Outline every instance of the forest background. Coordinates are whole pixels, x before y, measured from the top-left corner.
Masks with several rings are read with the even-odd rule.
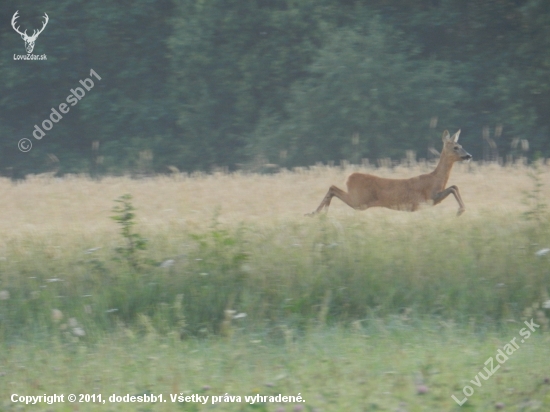
[[[463,130],[461,141],[477,159],[505,161],[519,154],[531,158],[550,157],[550,75],[550,2],[539,0],[494,0],[481,2],[457,0],[374,0],[367,2],[348,0],[193,1],[143,0],[118,2],[61,0],[36,2],[24,5],[8,0],[0,12],[0,163],[2,174],[15,178],[40,172],[107,174],[209,171],[219,169],[260,171],[345,161],[357,164],[364,159],[403,158],[408,149],[422,159],[430,156],[430,147],[439,148],[442,129]],[[40,126],[93,69],[102,78],[40,141],[33,137],[34,124]],[[13,55],[25,55],[24,43],[9,23],[19,9],[18,25],[29,33],[41,27],[46,12],[50,21],[36,41],[34,54],[48,56],[44,61],[15,60]],[[27,138],[34,146],[27,154],[18,150],[18,141]]]

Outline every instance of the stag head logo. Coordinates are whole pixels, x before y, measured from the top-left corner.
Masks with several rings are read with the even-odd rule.
[[[19,26],[16,27],[16,21],[18,17],[18,10],[13,15],[11,23],[14,30],[19,34],[20,34],[25,43],[25,47],[28,54],[32,53],[34,48],[36,39],[46,26],[49,20],[48,14],[44,13],[45,20],[41,29],[39,30],[34,30],[32,36],[28,36],[26,33],[27,29],[23,32],[19,31]]]

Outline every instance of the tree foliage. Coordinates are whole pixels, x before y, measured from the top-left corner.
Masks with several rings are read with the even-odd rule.
[[[341,28],[334,33],[309,67],[308,77],[294,86],[287,107],[287,118],[261,139],[266,153],[275,147],[287,152],[289,164],[311,164],[317,161],[324,161],[346,159],[357,160],[365,157],[402,156],[405,150],[426,147],[432,137],[429,132],[430,119],[439,116],[447,125],[455,127],[456,120],[452,110],[460,100],[462,90],[454,85],[450,65],[444,61],[418,59],[419,52],[403,35],[377,18],[373,18],[360,28]]]
[[[183,171],[208,170],[216,166],[236,168],[259,159],[290,166],[344,159],[355,162],[363,158],[400,157],[409,149],[423,154],[445,128],[463,130],[463,141],[478,159],[483,153],[482,131],[497,144],[500,157],[511,152],[510,142],[528,139],[530,157],[550,157],[550,3],[543,0],[494,0],[483,2],[468,0],[374,0],[367,3],[354,0],[273,0],[241,2],[234,0],[143,0],[117,2],[48,0],[22,5],[13,0],[6,0],[0,15],[0,77],[0,172],[16,177],[49,170],[92,173],[163,172],[174,166]],[[34,125],[42,122],[93,69],[103,78],[39,141],[32,136]],[[49,14],[49,24],[37,40],[34,54],[47,54],[47,61],[15,61],[13,55],[26,54],[21,38],[8,24],[17,9],[22,30],[40,28],[44,11]],[[21,153],[16,143],[26,137],[34,146],[29,153]]]

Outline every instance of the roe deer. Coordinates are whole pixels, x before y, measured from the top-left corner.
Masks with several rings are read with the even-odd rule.
[[[329,209],[331,199],[335,196],[354,209],[363,210],[372,207],[384,207],[396,210],[416,211],[421,203],[432,203],[436,205],[445,199],[449,194],[453,194],[459,205],[457,216],[459,216],[466,210],[457,187],[453,185],[445,189],[454,162],[461,160],[469,160],[473,157],[468,153],[457,143],[460,132],[460,129],[451,138],[449,133],[446,129],[442,136],[443,147],[437,167],[430,173],[407,179],[390,179],[362,173],[352,173],[348,178],[346,183],[348,191],[346,192],[335,186],[331,186],[323,200],[317,209],[308,215],[314,215],[318,213],[324,208]]]

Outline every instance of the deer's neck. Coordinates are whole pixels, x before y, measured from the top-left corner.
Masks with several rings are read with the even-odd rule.
[[[432,173],[435,177],[436,185],[441,187],[443,189],[446,185],[448,181],[454,162],[453,160],[445,156],[441,156],[439,161],[435,169]]]

